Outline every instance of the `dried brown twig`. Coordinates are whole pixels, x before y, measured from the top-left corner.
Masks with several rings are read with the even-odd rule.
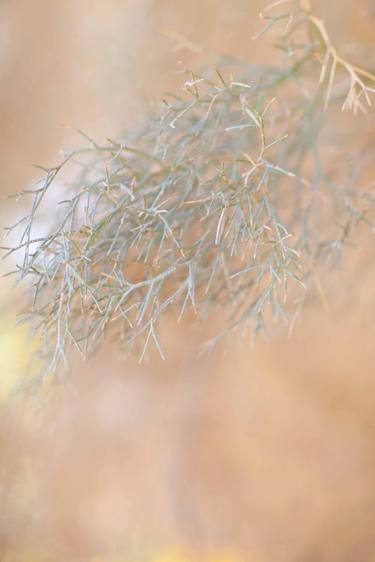
[[[366,108],[360,99],[363,95],[368,106],[371,106],[370,93],[375,93],[375,88],[368,84],[375,84],[375,75],[367,70],[351,63],[339,54],[330,37],[323,21],[312,12],[310,0],[278,0],[261,12],[260,17],[269,21],[262,34],[280,21],[287,20],[286,33],[284,40],[294,35],[298,28],[305,27],[307,23],[310,28],[310,33],[314,32],[318,33],[319,41],[316,50],[316,54],[321,64],[321,71],[319,81],[322,85],[327,80],[325,103],[325,108],[327,108],[330,100],[337,71],[339,67],[346,71],[349,81],[349,85],[345,99],[342,106],[343,110],[352,110],[355,114],[359,110],[366,113]],[[291,5],[291,11],[274,16],[270,15],[269,11],[283,4]]]

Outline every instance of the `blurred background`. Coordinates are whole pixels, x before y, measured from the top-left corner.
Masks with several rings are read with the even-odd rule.
[[[202,334],[189,324],[166,327],[166,363],[156,357],[140,366],[132,358],[124,361],[117,349],[107,345],[94,360],[84,365],[74,361],[71,381],[47,402],[26,402],[8,398],[12,381],[28,367],[32,346],[23,328],[13,329],[20,296],[5,280],[0,280],[0,560],[11,561],[177,561],[190,560],[270,562],[317,561],[360,562],[375,561],[375,357],[373,320],[375,275],[372,247],[358,236],[339,270],[321,281],[324,298],[306,307],[291,337],[280,327],[269,342],[259,340],[254,347],[233,342],[224,354],[219,348],[209,357],[196,359]],[[53,165],[60,159],[59,151],[77,146],[76,128],[101,141],[135,125],[166,92],[180,89],[179,60],[196,70],[211,59],[207,52],[227,53],[258,64],[276,60],[267,35],[255,42],[250,38],[261,28],[258,13],[265,3],[261,0],[2,0],[0,4],[0,195],[10,195],[31,183],[39,175],[32,164]],[[315,4],[336,42],[355,60],[374,45],[375,5],[373,0],[334,0]],[[0,204],[0,225],[9,224],[9,212],[3,199]],[[193,44],[188,50],[177,37],[186,36]]]

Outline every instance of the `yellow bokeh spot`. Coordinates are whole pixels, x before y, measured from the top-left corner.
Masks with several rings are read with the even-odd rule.
[[[209,554],[193,556],[189,556],[180,549],[176,548],[174,549],[163,550],[146,559],[149,562],[244,562],[244,559],[236,556],[231,553],[220,551],[215,551]],[[125,557],[123,558],[100,557],[91,560],[91,562],[136,562]]]
[[[152,562],[195,562],[190,558],[184,555],[181,551],[177,550],[170,550],[161,553],[157,555],[152,558]]]
[[[37,366],[32,364],[33,358],[33,353],[36,348],[35,343],[31,340],[26,326],[16,326],[16,313],[7,312],[7,313],[0,315],[0,400],[8,399],[12,392],[27,376],[36,371]]]

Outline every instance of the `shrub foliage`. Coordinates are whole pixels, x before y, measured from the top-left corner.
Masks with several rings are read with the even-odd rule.
[[[45,175],[33,188],[16,195],[33,198],[27,214],[10,231],[22,229],[18,243],[6,253],[23,250],[23,260],[16,270],[18,278],[32,278],[31,301],[23,315],[43,337],[43,354],[48,360],[45,373],[53,372],[61,360],[67,365],[67,350],[73,345],[85,356],[102,341],[108,331],[127,346],[139,342],[141,359],[152,341],[163,355],[159,337],[159,319],[169,310],[179,319],[189,307],[202,315],[219,308],[224,320],[212,344],[229,331],[248,328],[255,334],[264,327],[267,319],[289,318],[288,294],[298,310],[319,263],[335,264],[352,228],[361,221],[371,225],[374,197],[372,190],[357,185],[370,153],[365,134],[349,172],[343,146],[330,146],[329,158],[322,148],[322,132],[330,128],[339,108],[363,113],[370,107],[375,77],[370,72],[349,63],[336,52],[322,21],[312,13],[306,1],[277,2],[262,13],[267,29],[275,25],[283,27],[278,45],[283,55],[277,67],[255,67],[250,64],[227,62],[200,75],[187,70],[182,95],[166,97],[160,108],[139,130],[101,145],[86,137],[87,147],[65,154],[61,164],[44,170]],[[45,199],[56,185],[63,185],[64,197],[49,214],[53,213],[52,227],[44,236],[34,237]]]

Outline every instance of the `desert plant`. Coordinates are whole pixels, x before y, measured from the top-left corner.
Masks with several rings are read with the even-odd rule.
[[[375,76],[338,55],[322,21],[313,13],[307,0],[280,1],[264,9],[265,32],[275,25],[283,28],[277,45],[282,54],[279,66],[255,66],[230,60],[203,74],[186,70],[182,96],[166,96],[161,107],[141,128],[102,145],[87,137],[86,147],[65,154],[61,163],[48,169],[37,185],[15,196],[33,198],[28,213],[7,232],[23,229],[17,244],[6,250],[6,255],[22,249],[24,259],[14,272],[18,279],[31,278],[31,301],[22,315],[42,337],[42,354],[48,360],[42,377],[54,371],[62,359],[67,367],[67,350],[73,345],[84,357],[98,345],[108,331],[127,347],[140,341],[142,359],[151,340],[164,357],[158,334],[159,320],[169,310],[180,319],[188,306],[200,314],[222,311],[222,326],[209,345],[235,329],[251,329],[253,335],[264,329],[268,319],[291,319],[300,308],[320,264],[336,265],[352,229],[361,222],[371,225],[374,197],[371,186],[362,187],[369,161],[368,121],[351,122],[350,140],[358,133],[360,140],[348,164],[349,143],[329,141],[329,131],[338,126],[337,108],[364,113],[371,104]],[[45,235],[35,237],[40,213],[51,190],[60,183],[64,185],[64,197],[53,210],[52,226]]]

